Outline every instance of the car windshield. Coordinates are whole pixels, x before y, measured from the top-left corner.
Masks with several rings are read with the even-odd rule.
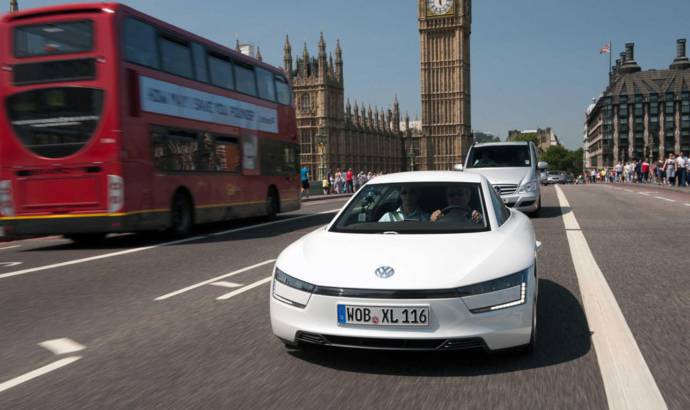
[[[369,184],[362,187],[333,225],[331,231],[338,232],[383,234],[461,233],[485,231],[489,229],[481,186],[477,183],[431,182],[424,183],[411,183]]]
[[[469,158],[467,164],[467,168],[484,168],[507,167],[527,167],[531,166],[530,150],[528,145],[499,145],[495,146],[476,146],[471,149]]]

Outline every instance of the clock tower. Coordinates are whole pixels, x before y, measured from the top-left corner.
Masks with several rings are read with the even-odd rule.
[[[471,23],[471,0],[418,0],[418,15],[420,38],[422,121],[422,136],[416,158],[419,170],[453,170],[453,165],[463,163],[468,149],[472,142],[471,129],[470,94],[470,45]]]

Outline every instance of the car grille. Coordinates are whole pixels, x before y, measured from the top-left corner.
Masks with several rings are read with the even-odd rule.
[[[456,350],[479,349],[486,349],[484,341],[480,338],[448,339],[402,339],[368,338],[327,335],[316,334],[305,332],[298,332],[296,340],[303,343],[343,347],[373,349],[392,350]]]
[[[514,184],[497,184],[492,186],[499,192],[500,195],[508,195],[512,194],[516,192],[518,188],[518,185]]]

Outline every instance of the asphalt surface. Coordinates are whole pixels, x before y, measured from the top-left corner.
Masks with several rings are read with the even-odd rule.
[[[558,201],[553,186],[543,190],[543,211],[533,222],[543,247],[539,254],[539,331],[537,352],[530,356],[473,352],[413,353],[314,348],[288,351],[271,333],[268,312],[268,284],[260,285],[223,301],[216,298],[271,276],[272,261],[290,242],[327,223],[344,199],[306,202],[300,211],[282,216],[272,224],[258,219],[201,227],[193,238],[178,242],[163,235],[120,235],[90,246],[78,246],[58,237],[0,244],[0,385],[67,357],[81,357],[75,362],[0,392],[0,409],[161,408],[607,408],[607,397],[583,307]],[[689,378],[690,290],[688,271],[690,236],[690,195],[684,192],[654,191],[653,187],[588,185],[563,187],[595,257],[610,286],[669,408],[690,408]],[[44,341],[66,337],[86,347],[79,352],[57,355],[37,344]],[[163,299],[156,298],[259,263],[264,264]],[[332,260],[356,257],[345,250]]]

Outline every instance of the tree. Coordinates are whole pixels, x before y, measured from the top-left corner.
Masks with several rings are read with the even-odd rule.
[[[473,132],[473,143],[477,143],[500,142],[500,139],[496,136],[492,134],[478,131],[474,131],[476,132]]]
[[[540,143],[539,139],[536,133],[522,133],[520,134],[515,136],[510,139],[510,141],[519,141],[532,142],[536,145],[535,146],[539,147]]]
[[[582,173],[582,164],[583,152],[582,148],[572,151],[571,151],[560,145],[554,145],[549,148],[540,158],[541,161],[546,161],[549,166],[548,168],[552,170],[561,170],[574,175],[578,175]]]

